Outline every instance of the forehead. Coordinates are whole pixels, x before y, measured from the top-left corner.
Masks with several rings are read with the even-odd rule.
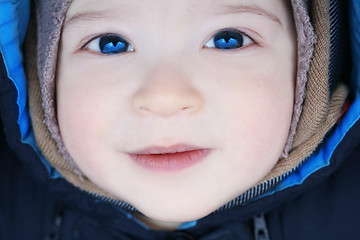
[[[74,0],[67,14],[67,19],[90,18],[94,19],[95,18],[101,19],[105,17],[108,18],[114,18],[119,17],[124,18],[128,17],[139,18],[146,16],[150,16],[153,14],[161,15],[168,18],[177,14],[183,16],[209,16],[225,14],[247,13],[251,13],[255,15],[262,15],[269,18],[269,20],[273,20],[281,22],[286,20],[290,12],[287,0],[195,0],[180,0],[182,1],[174,0],[105,0],[101,1],[95,0]]]
[[[172,6],[176,6],[197,7],[199,10],[205,7],[211,6],[222,5],[230,5],[245,4],[250,5],[252,4],[260,6],[269,6],[273,5],[275,9],[279,5],[285,5],[291,0],[195,0],[180,0],[182,1],[174,0],[105,0],[101,1],[95,0],[73,0],[72,5],[81,6],[81,8],[100,8],[112,6],[114,8],[118,6],[126,7],[136,7],[140,9],[146,7],[152,6],[156,7],[163,6],[169,7]]]

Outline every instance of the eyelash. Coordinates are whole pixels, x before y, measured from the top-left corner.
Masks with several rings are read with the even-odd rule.
[[[204,48],[216,48],[216,49],[229,51],[230,50],[235,50],[246,47],[253,44],[258,44],[253,39],[246,34],[242,32],[237,29],[222,29],[213,34],[210,40],[205,43]],[[234,38],[241,37],[241,42],[240,42]],[[233,41],[238,41],[237,44]],[[235,46],[230,46],[235,43]]]
[[[124,38],[116,34],[111,33],[108,33],[104,34],[98,35],[92,38],[84,44],[81,48],[81,50],[88,50],[105,55],[114,54],[118,54],[123,53],[126,51],[120,51],[126,49],[127,50],[126,52],[131,52],[135,51],[131,44]],[[111,45],[105,44],[101,41],[107,38],[111,43],[117,42],[116,46],[113,44],[112,47],[116,48],[111,51],[111,49],[110,51]],[[106,52],[102,52],[101,48],[100,51],[94,49],[99,48],[100,48],[103,47]],[[120,41],[122,44],[119,45]]]
[[[116,34],[110,33],[105,33],[107,34],[98,35],[92,38],[84,44],[81,48],[81,50],[87,50],[104,55],[109,55],[118,54],[135,51],[132,45],[124,38]],[[253,44],[257,44],[253,39],[246,34],[236,29],[228,29],[230,28],[220,30],[213,34],[210,40],[205,43],[203,48],[212,48],[223,51],[228,51],[240,49],[248,46]]]

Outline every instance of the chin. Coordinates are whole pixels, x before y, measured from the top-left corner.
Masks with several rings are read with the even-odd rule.
[[[165,212],[159,212],[153,215],[145,215],[150,218],[160,221],[178,223],[194,221],[202,218],[208,215],[214,211],[201,211],[195,212],[190,210],[178,209],[181,211]]]
[[[139,206],[137,209],[143,214],[147,217],[154,220],[163,222],[180,223],[194,221],[202,218],[210,214],[223,205],[223,203],[216,204],[210,205],[206,200],[207,204],[204,204],[204,201],[201,203],[195,201],[191,201],[186,204],[183,202],[171,204],[164,203],[156,204],[156,206],[150,204],[149,206]],[[191,199],[191,197],[188,198]]]

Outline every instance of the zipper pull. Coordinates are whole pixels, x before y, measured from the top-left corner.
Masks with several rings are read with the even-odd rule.
[[[55,217],[52,225],[49,232],[45,238],[45,240],[59,240],[60,238],[60,231],[63,221],[63,214],[61,210],[60,213],[55,216],[57,217]]]
[[[255,240],[270,240],[269,233],[267,227],[265,218],[263,213],[262,213],[253,217],[254,227],[254,232]]]

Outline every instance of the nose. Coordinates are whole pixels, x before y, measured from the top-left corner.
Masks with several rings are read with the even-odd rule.
[[[191,114],[200,110],[203,105],[203,99],[200,93],[193,85],[188,77],[184,74],[175,70],[166,70],[162,69],[155,71],[151,71],[144,79],[143,83],[135,93],[132,102],[135,111],[142,114],[154,114],[166,118],[170,117],[177,114]]]

